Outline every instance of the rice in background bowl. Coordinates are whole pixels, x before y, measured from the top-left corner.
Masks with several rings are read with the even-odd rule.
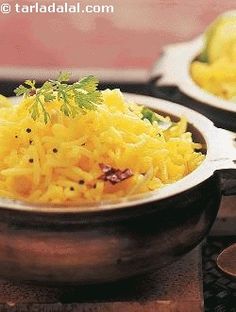
[[[230,11],[218,17],[208,28],[205,34],[204,42],[204,46],[199,56],[193,62],[190,69],[192,78],[201,88],[221,98],[234,102],[236,102],[236,11]]]

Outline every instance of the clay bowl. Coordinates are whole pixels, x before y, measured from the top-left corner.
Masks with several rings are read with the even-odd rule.
[[[206,158],[199,168],[181,180],[160,190],[115,201],[106,201],[80,206],[36,205],[4,199],[0,200],[1,211],[0,216],[0,277],[13,280],[52,284],[95,284],[120,280],[155,270],[174,261],[194,248],[206,236],[216,217],[222,194],[236,194],[236,163],[235,134],[215,127],[212,122],[205,117],[191,110],[173,103],[145,96],[126,94],[127,98],[156,110],[165,115],[169,115],[176,119],[183,115],[189,119],[189,130],[193,132],[195,139],[203,143],[206,147]]]

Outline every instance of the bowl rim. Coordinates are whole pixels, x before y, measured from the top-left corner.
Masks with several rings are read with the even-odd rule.
[[[222,163],[222,159],[225,160],[219,152],[219,146],[217,138],[216,131],[221,129],[216,128],[210,120],[204,116],[190,109],[175,103],[169,101],[163,100],[148,96],[135,94],[123,93],[126,100],[137,103],[162,112],[165,114],[169,114],[177,117],[186,116],[190,125],[191,123],[200,133],[206,142],[207,148],[206,158],[198,168],[183,178],[176,182],[166,186],[161,189],[139,195],[135,195],[127,197],[123,197],[116,200],[106,200],[99,202],[91,202],[80,204],[42,204],[30,203],[12,199],[0,198],[0,206],[2,209],[15,210],[27,212],[48,213],[78,213],[98,212],[115,210],[124,208],[133,207],[140,205],[159,201],[177,195],[194,187],[211,177],[218,168],[217,166]],[[13,96],[11,100],[16,103],[19,99]]]
[[[236,113],[236,103],[221,98],[205,90],[196,84],[192,78],[190,72],[190,66],[193,61],[199,54],[202,50],[204,45],[204,33],[190,41],[183,42],[166,46],[163,51],[164,52],[161,61],[157,61],[156,65],[155,65],[151,74],[152,78],[161,77],[158,80],[158,86],[167,85],[174,85],[178,87],[183,93],[199,102],[204,105],[210,106],[221,110],[232,113]]]

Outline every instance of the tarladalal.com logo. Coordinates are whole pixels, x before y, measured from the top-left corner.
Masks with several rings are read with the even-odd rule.
[[[6,2],[0,4],[0,13],[5,14],[9,14],[13,12],[17,14],[41,13],[41,14],[59,13],[57,14],[64,13],[85,13],[89,14],[114,13],[114,6],[105,4],[82,4],[78,2],[73,4],[65,2],[66,3],[60,4],[55,2],[46,4],[41,4],[37,2],[29,4],[23,4],[15,3],[14,5]]]

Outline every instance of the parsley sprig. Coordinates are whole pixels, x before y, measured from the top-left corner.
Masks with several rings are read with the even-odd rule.
[[[56,80],[47,80],[40,88],[36,88],[36,80],[26,80],[24,83],[14,90],[15,94],[18,96],[24,95],[24,97],[33,97],[32,105],[29,108],[30,115],[35,121],[43,116],[43,119],[46,125],[50,119],[50,115],[47,109],[47,103],[57,100],[61,103],[60,110],[68,117],[74,117],[80,113],[89,110],[94,110],[102,101],[102,93],[97,89],[99,81],[95,76],[87,76],[72,84],[69,84],[70,77],[70,73],[60,73]]]
[[[152,125],[154,122],[158,122],[157,123],[162,130],[166,130],[170,128],[170,127],[174,125],[174,123],[172,122],[159,117],[158,114],[157,114],[148,108],[146,107],[144,107],[141,112],[143,116],[142,115],[142,119],[147,119]]]

